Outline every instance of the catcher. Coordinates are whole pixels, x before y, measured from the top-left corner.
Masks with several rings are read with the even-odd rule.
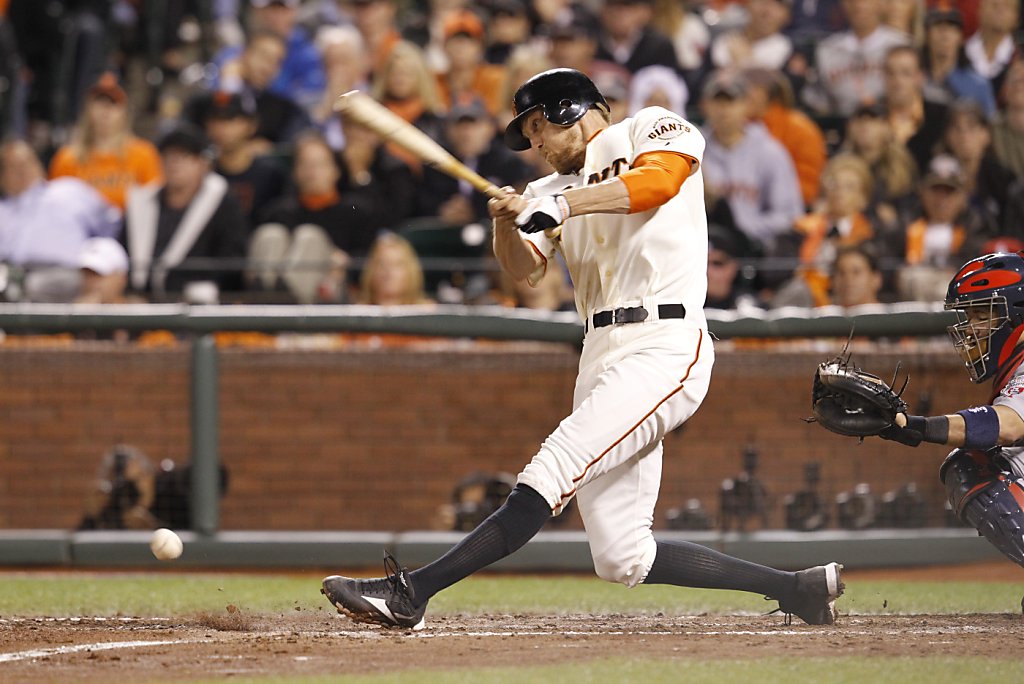
[[[878,378],[854,368],[844,356],[819,365],[812,393],[814,418],[825,427],[840,434],[863,437],[873,435],[916,447],[921,441],[955,446],[938,471],[954,511],[961,520],[973,526],[1011,560],[1024,567],[1024,408],[1024,252],[990,254],[968,261],[953,277],[946,292],[945,309],[955,311],[959,322],[947,329],[974,383],[994,378],[989,404],[964,409],[952,415],[926,416],[910,415],[900,395]]]

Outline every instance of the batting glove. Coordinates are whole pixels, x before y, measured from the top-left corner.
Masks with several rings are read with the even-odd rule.
[[[530,199],[525,209],[516,216],[515,223],[522,232],[529,233],[534,233],[550,229],[562,224],[570,215],[570,209],[567,201],[561,193],[553,195]]]

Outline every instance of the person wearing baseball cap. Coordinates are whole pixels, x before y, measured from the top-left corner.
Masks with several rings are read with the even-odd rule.
[[[79,294],[75,301],[79,303],[119,303],[125,301],[124,294],[127,282],[128,256],[123,245],[112,237],[93,237],[84,243],[79,254],[79,266],[81,270],[81,282]]]
[[[228,181],[230,192],[238,202],[250,226],[254,226],[257,215],[284,193],[287,175],[276,162],[260,152],[260,145],[256,140],[259,116],[255,99],[248,93],[231,93],[219,91],[212,94],[205,114],[204,125],[205,132],[213,146],[214,155],[214,170]]]
[[[932,158],[919,184],[918,191],[919,204],[918,215],[910,217],[897,242],[890,247],[890,251],[902,257],[905,265],[899,272],[897,285],[901,300],[908,301],[934,301],[942,298],[954,268],[964,261],[981,252],[984,237],[991,232],[981,214],[969,206],[964,170],[956,158],[948,154],[939,154]]]
[[[979,74],[964,56],[963,49],[964,44],[963,17],[958,9],[940,6],[929,9],[925,18],[925,41],[923,47],[923,62],[927,80],[925,86],[927,97],[930,90],[933,99],[954,100],[964,98],[975,100],[981,105],[989,117],[994,117],[996,110],[996,101],[991,83]]]
[[[234,198],[229,194],[227,181],[211,170],[213,150],[202,130],[190,124],[182,124],[163,136],[158,143],[164,172],[165,181],[130,190],[126,207],[124,240],[130,259],[128,286],[133,291],[157,301],[178,300],[190,282],[214,282],[221,292],[239,290],[241,285],[241,259],[245,256],[248,228],[244,217]],[[189,265],[196,260],[228,260],[213,268]],[[229,263],[237,258],[239,264]]]
[[[49,174],[51,178],[70,176],[80,178],[96,188],[111,205],[123,211],[127,189],[133,185],[143,185],[159,180],[161,175],[159,155],[153,144],[133,134],[127,94],[114,73],[106,72],[86,91],[85,102],[69,143],[58,149],[50,163]]]
[[[455,103],[464,99],[480,98],[491,114],[495,116],[504,104],[498,100],[504,87],[505,71],[503,66],[486,63],[484,59],[486,33],[482,20],[473,12],[467,9],[453,11],[444,22],[443,32],[444,38],[443,48],[449,64],[448,70],[437,75],[438,91],[443,105],[449,108]]]

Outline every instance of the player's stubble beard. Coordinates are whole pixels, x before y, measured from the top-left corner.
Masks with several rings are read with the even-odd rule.
[[[568,127],[559,127],[558,133],[545,143],[545,159],[559,174],[570,175],[579,173],[583,166],[586,154],[586,142],[583,138],[582,130],[578,123]]]

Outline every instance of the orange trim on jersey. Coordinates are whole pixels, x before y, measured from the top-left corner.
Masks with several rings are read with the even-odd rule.
[[[601,133],[605,130],[605,128],[601,128],[593,133],[587,140],[586,143],[588,144],[592,141]]]
[[[333,189],[324,193],[312,194],[299,193],[299,202],[304,208],[310,211],[318,211],[338,203],[341,200],[338,191]]]
[[[676,152],[660,150],[643,154],[635,159],[630,169],[617,177],[626,185],[630,202],[630,213],[643,212],[660,206],[678,194],[683,183],[690,174],[696,160],[686,155]]]
[[[531,274],[527,276],[527,282],[530,287],[536,287],[543,278],[546,273],[546,269],[548,260],[547,258],[532,241],[526,240],[525,241],[543,261],[541,275],[534,280],[533,276],[537,269],[535,268]]]
[[[695,357],[686,370],[685,374],[680,380],[680,385],[663,398],[635,424],[599,455],[592,460],[584,467],[583,472],[572,480],[574,484],[579,482],[587,473],[591,467],[598,462],[648,419],[659,407],[684,388],[683,384],[687,379],[693,367],[699,359],[703,336],[703,330],[699,330],[699,337]],[[578,487],[574,487],[571,491],[562,494],[560,500],[563,501],[576,493]]]

